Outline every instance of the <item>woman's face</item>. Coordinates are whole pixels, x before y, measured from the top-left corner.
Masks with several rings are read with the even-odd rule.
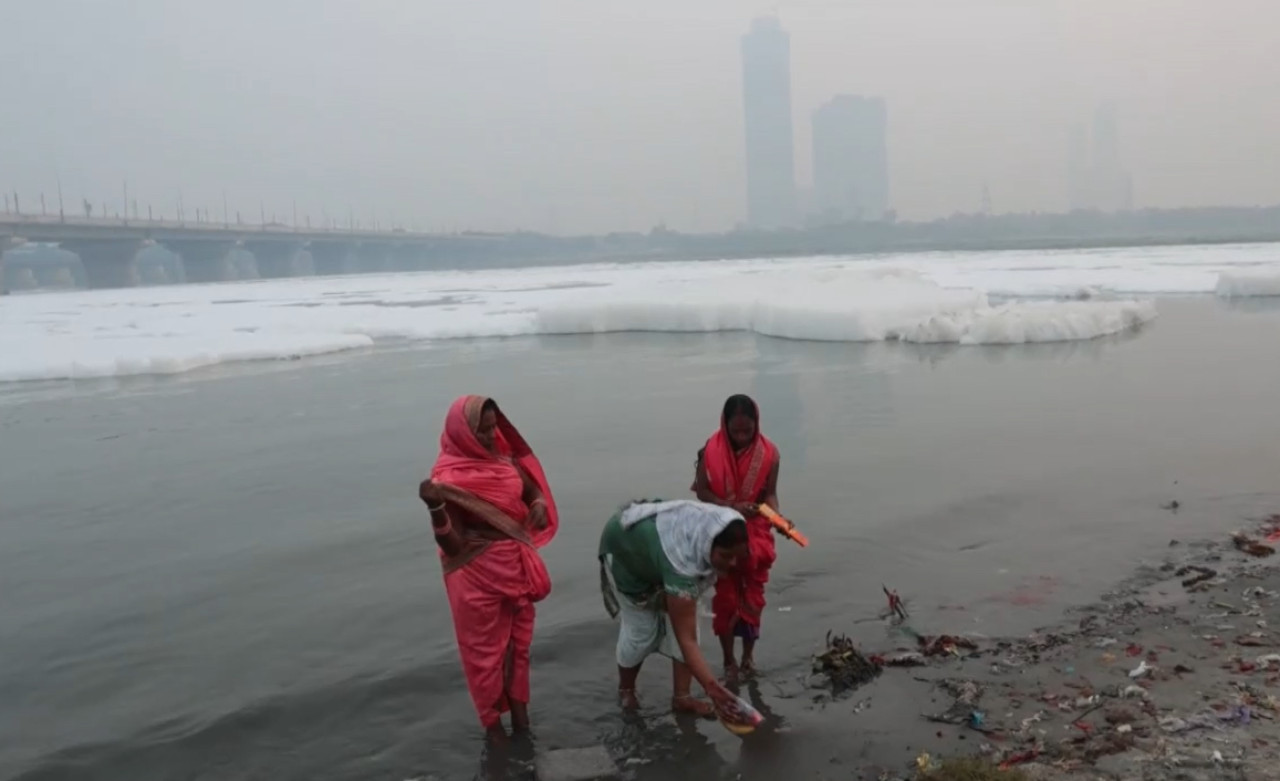
[[[739,560],[745,558],[748,552],[747,543],[743,542],[737,545],[723,548],[713,547],[711,551],[710,562],[718,574],[724,575],[735,569]]]
[[[756,436],[756,422],[745,414],[737,413],[728,421],[727,428],[729,437],[732,444],[736,449],[741,449],[750,445]]]
[[[482,414],[479,424],[475,433],[477,439],[481,445],[491,452],[496,452],[496,436],[497,418],[496,413],[492,410],[484,410]]]

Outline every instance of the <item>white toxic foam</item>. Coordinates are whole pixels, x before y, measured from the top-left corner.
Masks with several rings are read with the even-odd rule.
[[[720,278],[620,287],[548,304],[538,310],[537,331],[550,334],[597,333],[627,331],[677,332],[746,331],[789,339],[860,342],[890,340],[937,343],[1004,344],[1092,339],[1129,329],[1155,318],[1155,306],[1149,302],[1117,301],[1008,303],[993,307],[983,291],[947,290],[911,271],[859,271],[843,268],[746,273]]]
[[[1226,298],[1262,297],[1280,297],[1280,272],[1248,272],[1232,271],[1219,274],[1215,292],[1218,296]]]
[[[1166,292],[1211,294],[1224,278],[1256,280],[1237,289],[1264,290],[1258,279],[1280,277],[1280,253],[1273,244],[1226,247],[1186,247],[1064,252],[940,253],[903,255],[620,264],[299,279],[45,294],[16,294],[0,299],[0,381],[81,378],[139,374],[172,374],[226,362],[285,359],[364,348],[385,340],[427,340],[622,331],[749,331],[772,337],[835,341],[895,340],[968,344],[1010,344],[1091,339],[1137,327],[1156,316],[1151,301],[1127,299]]]

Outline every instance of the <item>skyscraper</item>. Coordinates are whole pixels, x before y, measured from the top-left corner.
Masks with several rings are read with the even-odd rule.
[[[887,111],[883,99],[850,95],[838,95],[813,113],[813,169],[816,218],[823,221],[840,222],[856,219],[881,220],[889,210],[889,195],[887,149]]]
[[[750,30],[742,39],[743,76],[748,222],[752,227],[765,229],[790,226],[796,223],[794,149],[791,104],[790,59],[789,36],[777,19],[769,17],[754,20]]]
[[[1097,107],[1094,118],[1092,167],[1095,190],[1094,197],[1095,207],[1103,211],[1124,211],[1132,208],[1129,176],[1121,163],[1118,122],[1114,105],[1107,103]]]
[[[1093,205],[1092,189],[1090,177],[1088,142],[1088,134],[1082,126],[1076,126],[1071,129],[1068,157],[1068,195],[1069,207],[1071,211],[1091,209]]]
[[[1092,209],[1105,212],[1126,211],[1132,209],[1132,181],[1121,160],[1118,123],[1114,106],[1105,103],[1095,110],[1091,139],[1087,138],[1082,128],[1072,130],[1068,165],[1069,187],[1069,201],[1072,209]],[[1091,150],[1086,148],[1091,140]]]

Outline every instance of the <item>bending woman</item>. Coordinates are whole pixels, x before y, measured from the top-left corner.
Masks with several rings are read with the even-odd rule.
[[[734,696],[717,681],[698,646],[697,598],[713,584],[719,573],[729,571],[746,552],[747,530],[742,517],[733,509],[686,500],[633,502],[620,510],[606,523],[599,546],[602,591],[606,609],[612,617],[621,619],[616,653],[619,672],[619,693],[624,708],[637,709],[636,682],[643,661],[655,652],[673,659],[673,710],[707,717],[733,708]],[[691,681],[696,679],[711,698],[710,704],[691,695]]]
[[[736,638],[743,638],[741,672],[749,675],[755,672],[754,649],[759,636],[769,572],[776,559],[776,549],[771,524],[757,513],[759,503],[778,509],[777,487],[780,459],[778,448],[759,431],[759,410],[755,402],[747,395],[733,395],[725,402],[719,429],[699,452],[693,489],[699,500],[736,509],[746,520],[749,540],[748,555],[740,560],[736,569],[717,583],[713,604],[713,631],[720,640],[727,679],[736,680],[739,668],[735,655]]]
[[[530,650],[534,630],[535,604],[551,593],[550,577],[537,550],[551,541],[559,525],[556,507],[541,465],[524,439],[491,399],[467,395],[455,401],[446,416],[439,455],[429,478],[420,485],[420,498],[428,505],[443,567],[445,584],[466,680],[481,723],[491,734],[504,733],[500,715],[510,711],[513,730],[521,731],[529,728]]]

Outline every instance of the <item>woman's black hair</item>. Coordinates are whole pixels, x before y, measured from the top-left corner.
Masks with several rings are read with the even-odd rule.
[[[489,398],[484,401],[481,410],[482,414],[486,412],[492,412],[497,414],[498,410],[498,406],[493,399]]]
[[[727,422],[737,415],[742,414],[758,424],[759,416],[757,405],[749,396],[742,394],[736,394],[729,397],[724,404],[722,415],[722,420]]]
[[[713,549],[719,549],[730,548],[745,544],[749,541],[745,520],[737,519],[730,522],[713,540],[712,545]]]

